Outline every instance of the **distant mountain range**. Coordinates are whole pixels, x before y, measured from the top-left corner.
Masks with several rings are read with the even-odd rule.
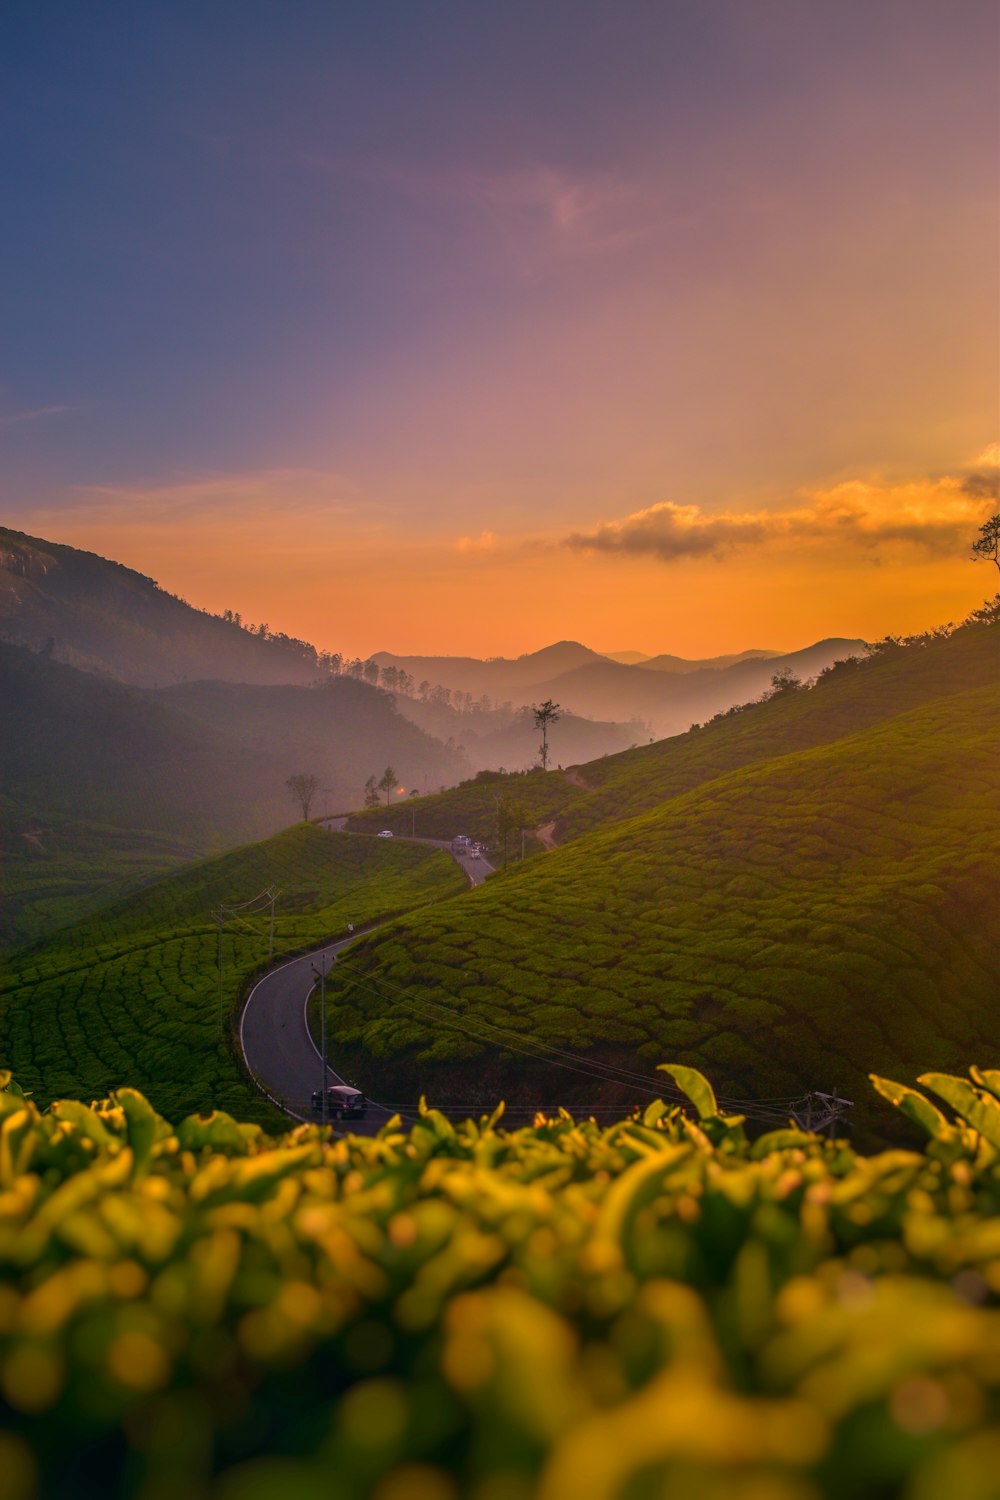
[[[161,858],[163,837],[183,841],[187,849],[212,849],[273,832],[296,816],[284,782],[298,771],[318,776],[317,813],[360,807],[365,780],[391,764],[407,792],[449,786],[481,769],[530,767],[537,757],[538,737],[528,705],[552,697],[563,709],[548,738],[552,765],[569,765],[615,753],[759,695],[778,669],[809,677],[862,643],[836,639],[784,656],[754,650],[701,663],[663,655],[632,665],[614,661],[578,642],[564,640],[513,660],[379,655],[366,664],[319,652],[310,643],[194,609],[144,575],[98,555],[0,528],[0,754],[4,763],[0,807],[9,845],[25,858],[45,857],[52,829],[77,824],[149,834]]]
[[[833,637],[789,654],[754,650],[695,662],[665,654],[634,665],[610,659],[577,642],[565,641],[515,659],[497,658],[483,661],[466,657],[417,657],[379,653],[373,658],[381,666],[406,671],[418,683],[440,684],[448,689],[523,703],[554,699],[567,713],[599,720],[634,720],[648,725],[656,738],[674,734],[737,703],[749,701],[767,690],[775,673],[789,671],[807,681],[835,661],[864,651],[863,640]],[[576,756],[557,747],[557,725],[553,730],[554,753],[565,765]]]

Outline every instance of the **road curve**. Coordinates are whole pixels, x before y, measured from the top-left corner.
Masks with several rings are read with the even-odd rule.
[[[316,970],[326,964],[332,967],[337,955],[363,934],[323,945],[305,955],[281,963],[261,978],[249,993],[240,1019],[239,1041],[245,1063],[254,1078],[284,1112],[299,1120],[317,1120],[311,1108],[311,1093],[323,1086],[322,1058],[307,1025],[307,1003],[316,982]],[[393,1111],[370,1102],[366,1118],[349,1122],[348,1128],[356,1134],[373,1135],[392,1117]],[[493,869],[484,859],[455,855],[473,886],[480,884]],[[327,1086],[350,1083],[328,1066],[326,1073]],[[330,1048],[335,1050],[335,1038],[330,1038]]]

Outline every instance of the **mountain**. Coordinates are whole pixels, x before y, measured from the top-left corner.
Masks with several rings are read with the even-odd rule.
[[[367,940],[338,981],[338,1024],[346,1058],[359,1073],[377,1036],[379,1085],[400,1100],[416,1087],[444,1099],[457,1088],[520,1099],[545,1085],[537,1066],[471,1035],[481,1023],[640,1070],[666,1059],[699,1066],[735,1097],[787,1097],[812,1087],[861,1100],[867,1070],[908,1078],[920,1066],[956,1071],[973,1055],[996,1067],[995,998],[1000,982],[1000,886],[994,877],[1000,844],[1000,685],[997,672],[1000,625],[965,630],[832,672],[813,689],[792,690],[686,736],[619,757],[618,787],[582,828],[586,794],[564,805],[572,841],[463,899],[410,918]],[[460,1018],[470,1034],[461,1043],[431,1022],[438,1006]],[[635,815],[659,758],[668,773],[648,794],[653,805]],[[612,761],[578,769],[598,779]],[[579,1085],[595,1098],[592,1079]]]
[[[562,642],[513,660],[502,658],[483,661],[466,657],[404,657],[378,652],[374,659],[382,668],[391,667],[407,672],[418,686],[424,684],[489,698],[493,703],[509,702],[513,708],[551,698],[569,715],[606,722],[649,724],[657,737],[679,733],[693,722],[764,693],[776,672],[789,671],[804,678],[815,676],[837,659],[862,652],[865,643],[857,639],[836,638],[819,642],[800,650],[781,654],[755,650],[698,662],[663,655],[634,665],[602,655],[576,642]],[[556,756],[566,765],[571,753]]]
[[[514,769],[529,768],[538,762],[539,737],[530,708],[482,710],[476,707],[458,712],[454,707],[428,699],[395,696],[397,711],[431,734],[462,752],[473,770]],[[638,722],[626,723],[596,721],[564,712],[550,732],[556,764],[569,764],[615,753],[649,738],[646,726]]]
[[[765,658],[754,656],[721,668],[700,668],[690,672],[652,671],[647,664],[633,667],[605,660],[586,664],[552,678],[535,683],[534,698],[551,698],[573,712],[592,718],[635,718],[650,724],[657,737],[677,734],[693,723],[767,692],[774,674],[786,671],[807,680],[838,660],[863,651],[863,641],[838,638],[825,640],[798,651]]]
[[[276,831],[298,816],[284,782],[299,771],[320,778],[314,813],[360,806],[366,778],[392,764],[403,785],[430,788],[452,783],[469,769],[462,753],[439,743],[395,711],[390,696],[350,677],[333,677],[314,687],[202,682],[155,690],[141,689],[81,671],[26,648],[0,643],[0,757],[8,903],[13,910],[6,938],[69,918],[101,890],[120,891],[126,872],[136,881],[177,861]]]
[[[639,665],[650,660],[650,654],[631,650],[623,651],[609,651],[600,653],[609,659],[627,665]]]
[[[653,670],[682,673],[725,668],[747,660],[763,660],[777,657],[782,654],[772,650],[750,649],[743,652],[709,658],[692,660],[668,654],[642,658],[640,664],[648,669]]]
[[[603,656],[578,642],[562,641],[514,659],[500,657],[483,660],[469,657],[402,656],[386,652],[375,653],[373,659],[380,667],[393,666],[410,674],[417,685],[426,680],[431,686],[438,685],[462,692],[471,692],[477,697],[483,694],[497,700],[532,694],[537,683],[589,664],[605,661]],[[520,707],[524,696],[513,707]],[[612,713],[607,718],[619,717]]]
[[[308,685],[324,673],[314,647],[283,635],[266,636],[243,629],[236,618],[224,619],[196,609],[160,588],[151,578],[97,555],[0,527],[0,637],[48,654],[55,660],[139,686],[154,687],[189,680],[212,678],[241,682]]]

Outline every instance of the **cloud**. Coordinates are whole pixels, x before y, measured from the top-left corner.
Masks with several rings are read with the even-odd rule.
[[[324,175],[372,184],[420,205],[452,205],[465,214],[469,223],[485,225],[494,243],[500,245],[521,269],[533,274],[553,260],[611,252],[642,238],[651,227],[648,189],[607,172],[566,170],[542,162],[509,169],[465,167],[451,169],[402,167],[395,162],[348,160],[311,152],[303,159],[309,168]]]
[[[469,536],[461,536],[455,544],[458,551],[466,553],[491,553],[496,551],[498,546],[497,536],[492,531],[484,530],[477,537]]]
[[[996,441],[987,445],[976,458],[972,467],[977,468],[1000,468],[1000,441]]]
[[[0,416],[0,427],[6,427],[21,423],[30,422],[52,415],[62,414],[74,410],[71,406],[53,404],[24,410]]]
[[[551,250],[592,252],[611,249],[633,241],[642,231],[636,190],[621,181],[594,174],[572,176],[553,168],[539,166],[519,171],[486,174],[468,173],[454,177],[450,190],[480,209],[507,237],[545,243]]]
[[[202,522],[213,518],[237,523],[272,516],[304,517],[354,513],[361,501],[357,486],[340,473],[301,468],[275,468],[262,470],[212,473],[162,483],[106,486],[96,485],[76,486],[74,512],[89,512],[103,519],[115,518],[122,522],[171,523],[187,519]]]
[[[576,532],[563,539],[567,547],[586,552],[652,557],[668,564],[686,558],[721,558],[738,551],[764,548],[801,550],[804,546],[822,547],[832,556],[846,558],[902,545],[922,550],[929,560],[963,548],[980,520],[983,494],[972,480],[987,476],[947,477],[894,486],[851,480],[829,489],[803,492],[801,504],[785,510],[705,513],[699,506],[662,502],[586,532]]]
[[[988,500],[996,503],[1000,496],[1000,473],[974,472],[965,477],[962,482],[963,488],[967,494],[978,500]]]

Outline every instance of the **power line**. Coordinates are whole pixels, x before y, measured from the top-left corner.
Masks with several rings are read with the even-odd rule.
[[[413,995],[410,991],[378,976],[374,983],[396,991],[409,1007],[413,1018],[447,1026],[471,1039],[488,1043],[498,1038],[504,1050],[520,1053],[534,1061],[549,1061],[555,1067],[640,1090],[653,1098],[670,1097],[688,1103],[687,1095],[673,1082],[658,1083],[649,1077],[544,1042],[540,1039],[524,1037],[483,1018],[459,1018],[444,1003]],[[798,1111],[812,1115],[811,1095],[805,1094],[780,1099],[758,1100],[736,1100],[717,1095],[718,1105],[763,1122],[785,1122]],[[386,998],[359,971],[348,964],[342,964],[358,986],[382,1001]],[[532,1051],[518,1044],[526,1041],[536,1050]]]

